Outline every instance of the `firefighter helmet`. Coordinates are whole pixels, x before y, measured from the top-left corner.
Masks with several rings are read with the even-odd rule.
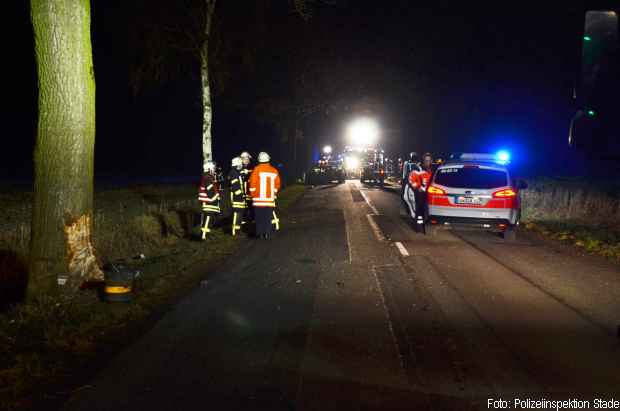
[[[211,161],[208,161],[203,164],[203,171],[206,173],[211,172],[215,172],[216,168],[216,166],[215,162]]]
[[[245,151],[241,153],[239,157],[242,159],[250,159],[253,157],[248,153],[250,152]]]
[[[261,163],[267,163],[270,161],[270,157],[268,153],[264,152],[260,152],[258,156],[258,162]]]
[[[242,165],[242,161],[241,157],[234,157],[231,162],[232,167],[241,167]]]

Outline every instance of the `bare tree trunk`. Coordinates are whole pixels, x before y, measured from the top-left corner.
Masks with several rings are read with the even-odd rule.
[[[201,79],[202,97],[203,113],[202,136],[203,158],[203,164],[213,160],[212,141],[212,132],[211,128],[212,120],[212,108],[210,87],[209,78],[209,40],[212,21],[216,0],[206,0],[206,22],[205,27],[204,40],[201,46],[200,54],[201,66]]]
[[[95,126],[95,87],[90,32],[90,0],[31,0],[31,17],[34,31],[39,90],[38,105],[38,126],[34,157],[34,197],[30,251],[30,271],[28,291],[31,296],[56,291],[57,274],[68,274],[68,280],[63,290],[75,291],[84,280],[103,280],[103,274],[98,265],[91,239],[92,225]]]

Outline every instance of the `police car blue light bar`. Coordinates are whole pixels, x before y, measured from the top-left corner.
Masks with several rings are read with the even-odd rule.
[[[508,163],[510,160],[510,154],[508,151],[504,150],[501,150],[496,153],[497,162],[498,161],[504,163]]]
[[[481,161],[494,162],[502,164],[508,164],[510,161],[510,153],[504,150],[502,150],[494,154],[486,153],[455,153],[450,155],[450,159],[454,160],[459,159],[465,161]]]

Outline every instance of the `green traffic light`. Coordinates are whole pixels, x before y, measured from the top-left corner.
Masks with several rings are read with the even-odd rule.
[[[596,114],[597,113],[593,110],[588,110],[587,113],[589,116],[594,117]]]
[[[586,35],[587,36],[585,36],[582,38],[586,41],[591,41],[592,39],[591,37]]]

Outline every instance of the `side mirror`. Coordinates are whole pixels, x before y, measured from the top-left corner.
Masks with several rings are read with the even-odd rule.
[[[521,179],[518,179],[515,181],[516,185],[516,187],[520,190],[529,188],[528,187],[528,185],[526,181]]]

